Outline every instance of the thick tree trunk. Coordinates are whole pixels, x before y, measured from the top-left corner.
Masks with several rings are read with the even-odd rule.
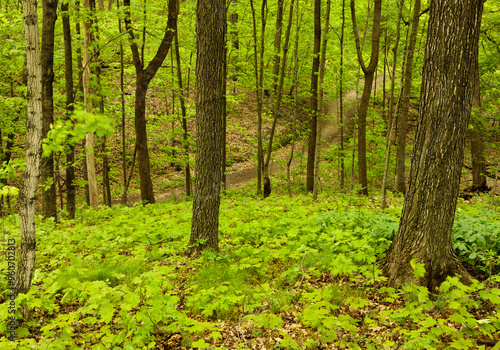
[[[54,34],[55,24],[57,17],[57,8],[58,0],[47,0],[43,2],[43,13],[41,47],[42,85],[42,109],[43,113],[42,134],[42,138],[46,138],[51,126],[54,122],[53,93],[53,86],[54,74],[53,70],[54,52]],[[45,218],[53,217],[57,222],[57,215],[56,192],[54,168],[54,156],[52,153],[47,157],[43,157],[40,172],[40,182],[42,185],[42,216]]]
[[[366,162],[366,120],[375,73],[378,61],[379,51],[380,28],[381,16],[381,0],[375,0],[372,33],[372,43],[370,61],[368,66],[365,65],[362,55],[362,49],[360,46],[359,37],[357,29],[354,0],[351,0],[351,14],[355,36],[356,48],[359,62],[365,76],[365,80],[363,92],[360,103],[358,113],[358,180],[361,187],[360,194],[368,195],[367,165]]]
[[[406,155],[406,142],[408,118],[409,108],[411,96],[412,78],[414,52],[416,43],[419,21],[420,16],[421,0],[415,0],[411,32],[410,39],[407,51],[407,55],[405,67],[404,85],[403,94],[403,99],[401,112],[398,119],[397,142],[397,183],[396,187],[397,191],[404,193],[406,189],[405,167]]]
[[[315,157],[316,148],[317,126],[318,100],[318,84],[320,60],[321,32],[321,0],[315,0],[314,5],[314,42],[313,57],[311,79],[311,93],[310,114],[308,144],[307,164],[306,185],[307,191],[312,192],[314,188],[314,179]]]
[[[36,0],[23,0],[23,13],[25,25],[25,36],[27,76],[27,104],[26,147],[26,165],[21,189],[19,193],[20,226],[21,236],[18,263],[15,280],[15,293],[27,293],[30,288],[35,262],[36,241],[35,226],[35,210],[36,192],[38,183],[42,146],[42,72],[40,62],[41,58],[39,40],[38,22]]]
[[[396,286],[413,281],[432,289],[436,288],[448,276],[452,276],[457,273],[462,275],[464,281],[468,281],[468,274],[460,263],[452,247],[451,234],[459,189],[461,169],[464,155],[465,137],[471,109],[474,90],[474,70],[460,67],[475,67],[477,63],[479,33],[482,10],[482,0],[436,0],[430,8],[430,12],[417,128],[410,173],[409,187],[406,195],[398,232],[388,252],[383,268],[391,284]],[[409,262],[414,258],[425,264],[426,272],[425,276],[416,282]]]
[[[224,86],[224,70],[225,60],[224,53],[226,29],[226,11],[225,0],[198,0],[197,7],[197,23],[196,27],[197,47],[196,78],[197,83],[196,96],[196,173],[193,203],[193,212],[191,232],[188,254],[196,257],[201,251],[206,249],[218,251],[218,232],[221,180],[221,171],[222,131],[224,112],[223,108]]]
[[[61,4],[64,40],[65,62],[65,82],[66,104],[67,118],[71,121],[70,117],[74,110],[74,97],[73,90],[74,86],[73,77],[73,65],[71,37],[71,30],[69,16],[69,5],[66,1]],[[74,163],[75,159],[75,148],[73,144],[68,144],[66,151],[66,208],[70,219],[74,219],[76,210],[76,197],[75,174]]]
[[[130,37],[130,43],[136,74],[135,109],[135,122],[136,142],[138,154],[138,161],[140,180],[141,197],[143,204],[154,203],[155,201],[153,190],[153,186],[150,173],[150,161],[147,137],[145,112],[147,91],[150,82],[153,78],[165,59],[172,44],[175,31],[177,30],[178,0],[168,0],[168,18],[164,36],[159,46],[155,55],[146,68],[144,68],[145,62],[141,57],[132,26],[130,10],[130,0],[124,0],[125,12],[125,25]]]

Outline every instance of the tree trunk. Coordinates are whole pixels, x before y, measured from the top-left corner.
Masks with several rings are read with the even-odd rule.
[[[55,23],[57,19],[57,10],[58,0],[45,0],[43,3],[43,11],[41,47],[42,83],[42,109],[43,113],[42,132],[42,138],[46,138],[51,126],[54,122],[53,93],[53,86],[54,74],[53,70],[54,52],[54,35]],[[57,215],[56,192],[54,168],[54,156],[52,152],[49,156],[42,158],[40,173],[40,182],[42,185],[42,216],[45,218],[53,217],[57,222]]]
[[[331,5],[331,0],[327,0],[326,7],[323,41],[321,53],[319,75],[319,83],[318,110],[317,117],[318,115],[317,125],[316,146],[314,179],[313,194],[313,200],[317,200],[318,192],[319,190],[320,178],[319,174],[321,149],[320,150],[321,142],[321,128],[323,104],[323,87],[325,71],[326,55],[327,43],[329,28],[330,11]]]
[[[87,113],[92,113],[92,107],[90,81],[90,73],[91,57],[90,46],[92,40],[90,30],[91,30],[92,22],[90,13],[92,11],[90,2],[95,0],[83,0],[82,5],[83,9],[86,11],[83,24],[83,36],[85,49],[83,59],[83,76],[84,98],[84,105],[85,103]],[[88,133],[85,138],[87,175],[89,188],[89,196],[90,206],[93,208],[97,208],[98,204],[98,195],[94,153],[95,145],[93,133]]]
[[[471,145],[472,171],[472,186],[468,189],[471,191],[488,191],[486,173],[486,163],[484,153],[484,145],[482,133],[483,132],[480,120],[478,120],[479,116],[473,116],[471,119],[471,124],[473,128],[469,130]],[[480,111],[481,105],[480,88],[479,69],[476,67],[474,86],[474,90],[473,107]]]
[[[261,37],[260,60],[260,66],[257,56],[257,32],[255,11],[254,7],[253,0],[250,0],[250,4],[252,13],[253,27],[254,57],[254,61],[256,85],[257,109],[257,143],[258,141],[257,150],[257,194],[260,195],[262,191],[262,182],[263,158],[262,131],[262,121],[263,87],[264,57],[264,51],[265,47],[264,43],[267,12],[266,13],[267,4],[267,0],[263,0],[261,8]]]
[[[318,84],[320,60],[321,32],[321,0],[314,0],[314,43],[312,67],[311,80],[311,94],[310,113],[308,141],[307,169],[306,182],[306,187],[307,191],[312,192],[314,188],[314,177],[315,155],[316,146],[317,128],[318,95]]]
[[[389,103],[389,112],[387,120],[386,148],[385,162],[384,167],[384,171],[382,183],[382,201],[381,205],[382,209],[386,209],[386,189],[388,174],[390,155],[391,144],[391,140],[392,132],[394,124],[394,99],[395,79],[396,73],[397,53],[399,44],[400,32],[400,24],[402,15],[403,3],[404,0],[400,0],[399,5],[398,17],[396,29],[396,33],[394,45],[392,50],[393,52],[392,70]],[[385,87],[384,90],[385,93]]]
[[[274,51],[273,74],[273,93],[275,97],[277,95],[279,74],[280,70],[280,58],[281,44],[282,32],[283,20],[284,0],[277,0],[277,10],[275,31],[274,40]]]
[[[402,109],[398,119],[397,144],[397,183],[396,190],[402,193],[405,193],[406,187],[405,169],[406,153],[406,142],[408,118],[409,107],[411,98],[412,74],[413,68],[413,61],[418,29],[420,14],[421,0],[415,0],[410,40],[407,51],[407,55],[405,67],[405,72]]]
[[[164,36],[159,46],[155,55],[146,68],[144,68],[145,63],[141,58],[132,25],[130,10],[130,0],[124,0],[125,12],[125,25],[130,37],[130,43],[136,75],[135,108],[135,122],[136,142],[138,154],[138,161],[140,180],[141,197],[143,204],[154,203],[155,201],[153,190],[153,186],[150,173],[150,161],[147,137],[145,112],[147,91],[149,84],[162,64],[167,55],[173,41],[174,34],[177,29],[178,0],[168,0],[168,18]]]
[[[278,71],[279,75],[279,82],[275,90],[276,98],[276,102],[274,102],[274,94],[271,96],[273,112],[273,121],[269,136],[266,157],[264,164],[264,192],[263,194],[264,198],[268,197],[272,192],[269,170],[269,166],[271,158],[275,131],[278,118],[280,116],[282,96],[287,57],[291,27],[293,20],[293,12],[294,0],[292,0],[290,6],[288,22],[285,37],[285,41],[283,49],[283,59],[281,67]],[[279,51],[275,56],[275,60],[279,60]],[[281,40],[279,40],[279,45],[277,45],[278,51],[281,45]],[[282,27],[282,18],[279,26]],[[281,28],[280,30],[280,39],[281,37]]]
[[[189,158],[189,136],[187,126],[187,116],[185,104],[185,100],[183,86],[181,67],[178,38],[178,33],[176,32],[174,37],[175,41],[175,52],[177,68],[177,77],[179,88],[179,94],[181,110],[184,145],[185,169],[185,182],[186,196],[191,196],[191,180]]]
[[[292,139],[292,144],[289,158],[287,162],[287,186],[288,194],[291,198],[292,195],[291,186],[291,164],[293,160],[294,155],[295,141],[296,136],[297,114],[297,92],[298,76],[299,64],[298,59],[299,35],[300,31],[299,22],[299,1],[297,1],[296,8],[295,33],[296,32],[295,38],[294,51],[294,67],[293,90],[294,94],[293,101],[293,112]]]
[[[36,0],[23,0],[23,12],[25,27],[26,64],[27,74],[27,116],[26,135],[26,164],[22,186],[19,193],[20,224],[21,236],[18,263],[15,280],[15,293],[26,293],[30,290],[35,261],[36,243],[35,220],[35,205],[40,165],[42,146],[42,80],[41,59]]]
[[[65,59],[65,84],[66,102],[67,120],[71,121],[71,117],[70,117],[74,110],[74,97],[73,90],[74,86],[73,77],[73,63],[71,37],[71,30],[69,16],[69,4],[66,2],[62,2],[61,7],[63,28]],[[74,219],[76,211],[76,197],[75,174],[74,164],[75,158],[75,148],[74,144],[68,144],[66,151],[66,208],[70,219]]]
[[[340,147],[340,188],[343,192],[345,185],[345,174],[344,151],[344,124],[343,117],[344,113],[343,108],[343,99],[344,93],[343,89],[344,67],[344,43],[345,21],[345,0],[342,0],[342,20],[340,42],[340,64],[339,73],[340,77],[339,82],[339,133],[340,141],[339,139]]]
[[[362,55],[362,50],[360,46],[359,37],[357,29],[354,0],[351,0],[351,12],[357,52],[359,62],[365,76],[365,82],[358,113],[358,179],[361,186],[360,194],[368,195],[367,171],[366,156],[366,119],[370,100],[371,90],[373,85],[374,77],[378,61],[379,49],[380,28],[381,14],[381,0],[375,0],[372,33],[372,45],[369,66],[365,65]]]
[[[460,176],[464,153],[465,140],[474,91],[474,70],[459,67],[477,67],[478,41],[482,10],[482,0],[435,0],[430,10],[424,65],[422,75],[422,84],[416,138],[412,158],[408,191],[406,195],[398,232],[388,252],[383,267],[384,272],[388,275],[390,284],[397,286],[413,281],[432,290],[439,286],[447,276],[462,274],[464,282],[468,281],[468,274],[460,263],[453,249],[451,235],[460,181]],[[410,263],[414,258],[425,265],[427,274],[416,282]]]
[[[188,254],[196,257],[201,251],[206,249],[218,251],[218,232],[221,180],[222,127],[224,114],[223,106],[224,86],[224,53],[226,29],[226,11],[225,0],[198,0],[196,13],[197,17],[196,31],[197,43],[196,78],[197,83],[196,96],[196,172],[192,223]]]

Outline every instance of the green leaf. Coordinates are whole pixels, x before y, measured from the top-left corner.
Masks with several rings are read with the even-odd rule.
[[[410,261],[410,264],[414,271],[414,274],[415,278],[419,279],[425,276],[425,265],[422,263],[417,262],[417,261],[415,258]]]

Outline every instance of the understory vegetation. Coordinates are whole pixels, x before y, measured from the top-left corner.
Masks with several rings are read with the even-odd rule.
[[[245,190],[230,190],[223,196],[219,230],[221,252],[205,251],[199,259],[192,260],[184,255],[190,232],[192,203],[189,199],[173,200],[146,206],[120,206],[80,210],[77,220],[62,220],[58,225],[49,220],[37,222],[37,264],[31,290],[17,299],[18,307],[27,302],[31,310],[29,318],[20,322],[16,342],[0,337],[0,348],[5,349],[264,349],[319,349],[323,348],[382,349],[500,349],[500,236],[500,217],[497,212],[487,209],[485,197],[475,197],[473,202],[459,202],[453,233],[455,250],[475,278],[470,286],[463,285],[457,277],[449,278],[436,291],[410,284],[399,290],[388,287],[380,270],[384,255],[397,230],[402,201],[402,197],[390,197],[390,207],[382,211],[367,198],[341,194],[324,193],[317,203],[307,196],[272,196],[266,199],[251,199]],[[3,233],[6,239],[17,234],[19,216],[12,215],[3,219]],[[6,278],[0,280],[1,299],[0,318],[6,320],[8,316],[8,287]],[[414,262],[413,266],[416,276],[425,274],[422,264]],[[7,321],[2,321],[0,331],[5,334]],[[7,270],[7,262],[1,262],[2,272]]]

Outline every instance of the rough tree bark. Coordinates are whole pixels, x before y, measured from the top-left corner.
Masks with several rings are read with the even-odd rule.
[[[308,146],[307,163],[306,186],[307,191],[312,192],[314,188],[314,179],[315,157],[316,146],[317,128],[318,95],[318,84],[320,60],[321,32],[321,0],[315,0],[314,5],[314,43],[313,56],[311,80],[311,87],[310,120],[309,125]]]
[[[410,39],[407,50],[407,55],[405,69],[404,83],[401,112],[398,119],[397,144],[397,180],[396,187],[397,191],[404,193],[406,189],[406,173],[405,169],[406,153],[406,142],[408,118],[409,109],[411,96],[413,61],[419,23],[421,3],[421,0],[415,0],[411,32]]]
[[[351,13],[355,38],[358,60],[365,77],[365,81],[361,101],[359,105],[358,114],[358,180],[361,186],[360,194],[368,195],[367,169],[366,158],[366,120],[375,71],[377,66],[379,53],[379,48],[381,13],[381,0],[375,0],[372,31],[372,43],[370,61],[366,67],[362,54],[356,21],[355,8],[355,1],[351,0]]]
[[[130,0],[124,0],[125,12],[125,26],[130,38],[130,44],[136,75],[135,106],[135,124],[136,142],[138,153],[138,162],[140,181],[141,198],[144,204],[155,202],[153,190],[153,186],[150,173],[150,160],[148,148],[145,113],[147,92],[149,84],[162,64],[168,53],[173,41],[174,34],[177,29],[178,5],[178,0],[168,0],[168,18],[164,36],[160,44],[154,57],[146,67],[143,59],[141,59],[141,54],[137,44],[131,20],[130,7]]]
[[[37,0],[23,0],[23,12],[25,27],[26,64],[27,74],[27,103],[26,146],[26,164],[22,186],[19,193],[20,227],[21,233],[20,248],[15,280],[15,293],[27,293],[30,289],[35,260],[36,242],[35,219],[35,210],[36,192],[38,184],[42,145],[42,72],[40,63],[41,55],[40,51],[37,10]]]
[[[470,115],[474,90],[474,70],[469,68],[477,65],[478,43],[483,0],[434,0],[430,9],[429,22],[422,79],[418,120],[415,143],[412,158],[409,183],[398,232],[388,252],[383,267],[391,284],[397,286],[413,281],[432,290],[441,284],[447,276],[459,274],[466,283],[469,275],[459,261],[452,247],[451,234],[459,189],[460,177],[464,154],[465,138]],[[426,275],[416,282],[409,262],[414,258],[425,265]]]
[[[196,172],[193,205],[193,213],[188,255],[197,256],[201,251],[206,249],[218,251],[218,228],[221,184],[222,132],[224,113],[224,72],[225,58],[224,53],[226,29],[226,9],[225,0],[198,0],[196,12],[197,20],[196,27],[197,49],[196,74],[197,87],[196,92],[196,155],[195,166]]]
[[[54,37],[55,23],[57,19],[57,10],[58,0],[45,0],[43,3],[43,15],[42,26],[41,49],[42,81],[42,111],[43,115],[42,128],[42,138],[46,138],[51,126],[54,122],[53,93],[53,89],[54,73],[53,69],[54,53]],[[42,158],[40,173],[40,182],[42,185],[42,216],[45,218],[53,217],[57,222],[57,215],[56,192],[54,166],[54,156],[52,153],[48,156]],[[53,182],[48,186],[48,181]]]

